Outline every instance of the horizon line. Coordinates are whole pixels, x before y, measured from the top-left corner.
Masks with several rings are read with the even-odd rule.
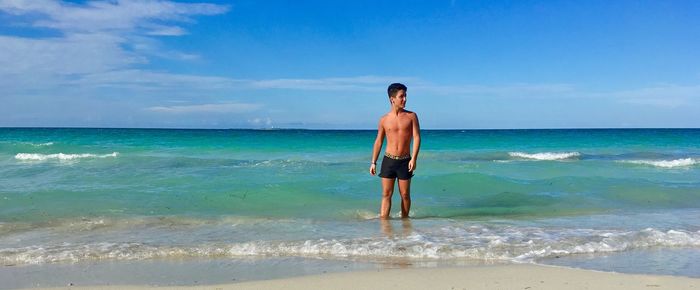
[[[283,131],[287,130],[292,131],[296,130],[317,131],[373,131],[377,128],[299,128],[291,127],[269,128],[240,128],[233,127],[229,128],[183,127],[95,127],[61,126],[57,127],[31,126],[0,126],[0,129],[108,129],[141,130],[239,130],[262,131]],[[683,129],[690,129],[695,130],[700,129],[700,127],[568,127],[570,128],[563,127],[561,128],[421,128],[421,131],[471,131],[522,130],[635,130],[668,129],[672,130]]]

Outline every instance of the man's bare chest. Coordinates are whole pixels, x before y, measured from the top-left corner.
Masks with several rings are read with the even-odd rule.
[[[412,124],[412,122],[410,118],[404,117],[397,117],[393,118],[388,118],[384,123],[384,127],[385,131],[390,132],[401,132],[411,130]]]

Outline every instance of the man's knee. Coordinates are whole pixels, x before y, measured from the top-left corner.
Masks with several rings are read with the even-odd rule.
[[[387,190],[383,190],[382,195],[383,198],[391,198],[393,194],[393,189],[385,189]]]

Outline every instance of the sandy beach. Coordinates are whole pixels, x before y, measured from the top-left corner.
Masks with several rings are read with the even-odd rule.
[[[527,264],[529,265],[506,265],[450,268],[396,269],[323,274],[271,280],[253,281],[229,284],[214,285],[166,287],[130,285],[90,286],[75,285],[55,288],[26,288],[30,289],[127,289],[131,290],[144,289],[287,289],[457,289],[626,289],[700,289],[700,279],[672,276],[636,275],[604,272]]]

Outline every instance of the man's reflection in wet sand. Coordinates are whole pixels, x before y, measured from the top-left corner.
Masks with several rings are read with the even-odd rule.
[[[394,225],[390,219],[380,219],[380,227],[383,234],[388,238],[395,238],[394,227]],[[413,230],[411,220],[407,218],[402,218],[404,219],[400,219],[401,225],[401,233],[396,233],[400,236],[395,237],[400,238],[408,236],[412,234]],[[395,221],[397,220],[392,220]]]
[[[411,222],[409,218],[405,218],[398,220],[380,219],[380,228],[382,232],[388,239],[393,240],[400,240],[412,234],[413,230]],[[413,264],[408,257],[397,257],[388,259],[385,263],[382,263],[385,268],[410,268]],[[395,234],[394,226],[394,222],[401,222],[401,231]],[[401,248],[397,248],[398,251],[401,251]]]

